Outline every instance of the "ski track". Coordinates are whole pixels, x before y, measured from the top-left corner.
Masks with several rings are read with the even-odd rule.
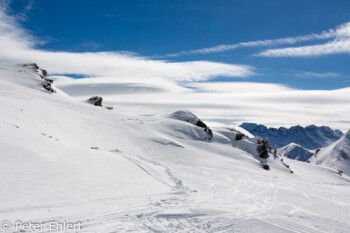
[[[182,186],[180,180],[174,176],[168,168],[155,162],[147,161],[138,157],[115,150],[114,153],[127,159],[141,169],[147,174],[160,182],[173,187],[174,192],[161,195],[162,196],[151,196],[139,198],[131,198],[129,203],[116,199],[103,199],[92,201],[96,204],[106,203],[112,207],[107,213],[106,211],[81,215],[63,216],[56,217],[55,220],[76,221],[81,221],[83,228],[80,232],[248,232],[249,226],[252,225],[257,226],[251,230],[257,230],[268,229],[272,232],[324,232],[285,220],[272,218],[250,217],[245,218],[234,216],[229,213],[210,213],[210,211],[189,211],[194,204],[203,201],[205,205],[208,200],[202,200],[189,188]],[[274,184],[271,182],[267,184],[271,189],[257,191],[252,195],[237,201],[254,201],[252,212],[257,205],[264,209],[268,209],[273,207],[272,203],[276,201],[276,196],[279,189],[274,188]],[[0,213],[31,212],[41,209],[67,208],[73,205],[79,206],[83,206],[87,203],[65,203],[67,204],[53,205],[33,206],[25,208],[19,208],[3,210]],[[266,199],[262,202],[256,199],[256,196],[263,196],[271,190],[274,190],[273,195],[273,200]],[[251,180],[242,180],[241,186],[248,188],[253,188]],[[46,219],[33,219],[33,221],[42,222],[50,222],[52,218]],[[295,212],[300,210],[304,205],[299,206],[293,206]],[[173,183],[166,182],[164,176],[168,179]],[[241,187],[234,187],[230,189],[238,189]],[[159,172],[155,167],[160,168]],[[181,209],[186,210],[181,213]]]
[[[127,159],[141,169],[148,175],[160,182],[173,187],[174,192],[158,196],[151,196],[144,198],[134,198],[128,203],[119,204],[119,200],[107,199],[95,200],[96,203],[104,202],[114,207],[108,212],[91,214],[67,216],[62,216],[58,219],[69,221],[81,221],[83,226],[82,232],[190,232],[247,232],[247,225],[255,225],[257,230],[268,229],[272,232],[323,232],[285,220],[269,218],[264,219],[260,217],[244,218],[233,216],[229,213],[224,213],[220,214],[207,212],[193,211],[189,211],[189,207],[194,206],[191,204],[198,202],[198,198],[197,194],[187,187],[182,186],[181,181],[174,176],[168,168],[155,162],[147,161],[139,157],[128,154],[115,150],[114,153]],[[251,196],[239,201],[255,201],[255,206],[259,205],[264,208],[269,209],[273,207],[272,203],[276,201],[276,194],[279,189],[275,189],[272,181],[268,186],[274,190],[273,201],[267,199],[261,202],[254,197],[259,196],[263,196],[271,190],[263,190]],[[70,202],[65,205],[47,206],[33,206],[27,209],[22,208],[7,210],[7,212],[12,212],[33,211],[38,209],[53,208],[64,208],[72,205]],[[240,185],[250,188],[252,187],[251,182],[246,180]],[[43,222],[48,222],[53,219],[36,219],[36,221]],[[304,205],[294,207],[294,212],[299,211]],[[164,176],[166,176],[172,183],[166,182]],[[155,167],[160,168],[161,172],[156,170]],[[231,189],[237,189],[239,186]],[[81,203],[82,206],[87,203]],[[1,213],[5,213],[6,211],[1,211]],[[183,208],[184,212],[180,211]]]

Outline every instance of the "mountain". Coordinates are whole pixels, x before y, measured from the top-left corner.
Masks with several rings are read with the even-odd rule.
[[[294,143],[291,143],[286,146],[277,149],[277,154],[288,158],[305,162],[309,160],[308,159],[314,155],[314,152],[304,148],[303,147],[299,145]]]
[[[80,223],[82,228],[73,232],[347,232],[349,228],[348,214],[350,210],[348,203],[350,191],[350,178],[345,175],[341,176],[334,169],[284,158],[284,162],[270,154],[270,158],[261,159],[257,153],[258,140],[239,127],[214,125],[204,121],[198,123],[202,117],[195,112],[181,111],[173,114],[140,116],[124,112],[116,106],[111,110],[72,98],[51,83],[49,90],[44,87],[45,76],[41,69],[28,66],[0,64],[0,219],[11,222],[9,232],[22,232],[31,230],[15,229],[15,221],[42,223],[44,228],[41,232],[67,232],[63,230],[47,228],[54,221]],[[262,169],[262,162],[268,165],[270,170]]]
[[[345,174],[349,176],[350,176],[350,131],[347,132],[347,133],[342,136],[339,140],[325,148],[323,148],[311,158],[311,163],[330,167],[341,171]]]
[[[256,136],[264,138],[268,138],[272,146],[276,146],[278,148],[283,147],[291,143],[297,144],[307,149],[312,150],[320,148],[325,147],[339,139],[343,134],[340,130],[333,130],[329,127],[323,126],[318,127],[314,125],[306,126],[308,127],[294,126],[288,129],[284,127],[276,128],[267,128],[266,126],[253,123],[244,123],[239,126]]]

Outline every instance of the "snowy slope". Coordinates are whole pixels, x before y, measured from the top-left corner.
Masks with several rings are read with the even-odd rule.
[[[306,149],[299,145],[294,143],[291,143],[281,148],[277,149],[277,154],[282,156],[301,161],[305,162],[309,160],[309,158],[313,156],[314,154],[314,152],[310,150]]]
[[[263,125],[258,125],[254,123],[244,123],[239,126],[244,128],[255,136],[258,136],[264,138],[268,138],[272,146],[276,146],[278,148],[283,147],[291,143],[295,143],[307,149],[311,150],[320,148],[325,147],[339,139],[343,133],[338,130],[333,130],[326,126],[322,126],[318,127],[314,125],[306,126],[308,127],[294,126],[288,129],[283,127],[278,128],[268,128]]]
[[[277,232],[347,232],[350,227],[350,185],[348,175],[339,176],[335,169],[284,159],[284,164],[277,157],[264,160],[271,167],[269,171],[262,169],[256,150],[256,138],[247,137],[239,141],[235,140],[239,127],[210,126],[214,137],[210,140],[202,140],[203,129],[189,122],[164,116],[131,116],[126,112],[112,111],[75,100],[56,88],[57,93],[51,93],[42,88],[39,73],[13,65],[0,65],[0,180],[1,184],[0,201],[0,219],[12,222],[16,220],[48,223],[53,220],[70,221],[80,221],[83,227],[80,232]],[[293,170],[293,175],[285,164]]]
[[[350,176],[350,131],[347,132],[347,133],[343,135],[344,136],[334,143],[325,148],[321,149],[316,155],[311,158],[311,162],[320,165],[328,166],[337,170],[341,170],[342,171],[349,176]]]

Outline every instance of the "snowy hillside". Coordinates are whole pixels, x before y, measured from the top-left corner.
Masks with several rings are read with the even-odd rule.
[[[347,133],[343,135],[344,136],[334,143],[325,148],[321,149],[315,156],[311,158],[311,162],[316,164],[321,165],[327,166],[343,172],[349,176],[350,176],[350,131],[347,132]]]
[[[80,222],[82,227],[78,232],[347,232],[350,227],[350,178],[346,175],[340,176],[337,170],[330,168],[277,157],[260,158],[257,151],[258,139],[246,134],[240,127],[217,126],[204,122],[198,123],[200,118],[185,110],[162,116],[134,116],[119,110],[117,105],[111,110],[71,98],[52,84],[53,93],[44,87],[45,78],[41,69],[15,65],[0,65],[0,180],[1,184],[0,201],[0,219],[11,222],[10,232],[15,232],[14,222],[18,220],[39,222],[45,225],[54,220],[73,222]],[[262,163],[269,165],[270,170],[262,169]],[[347,135],[341,142],[347,142]]]
[[[309,160],[308,159],[314,155],[314,152],[306,149],[299,145],[294,143],[293,143],[288,144],[288,145],[278,149],[277,152],[277,154],[288,158],[297,160],[305,162]]]
[[[289,129],[282,127],[278,128],[268,128],[263,125],[258,125],[254,123],[244,123],[239,126],[244,128],[255,136],[258,136],[264,138],[268,138],[272,146],[276,146],[278,148],[283,147],[291,143],[295,143],[307,149],[312,150],[324,147],[334,142],[340,138],[343,133],[338,130],[333,130],[327,126],[323,126],[319,127],[312,125],[306,127],[296,126],[290,127]]]

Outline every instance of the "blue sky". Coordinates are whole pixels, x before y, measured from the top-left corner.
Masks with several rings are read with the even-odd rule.
[[[242,64],[254,67],[254,74],[247,77],[245,81],[286,84],[291,87],[302,89],[336,89],[350,86],[350,79],[349,52],[319,56],[297,57],[262,57],[253,55],[269,48],[265,47],[244,47],[233,50],[203,54],[190,54],[168,57],[163,55],[227,44],[233,44],[244,42],[300,36],[314,33],[318,34],[350,21],[350,1],[344,1],[111,1],[51,1],[37,0],[33,1],[19,0],[14,0],[9,3],[10,8],[9,15],[23,16],[19,23],[34,36],[47,43],[37,44],[35,48],[57,51],[83,52],[90,51],[126,51],[149,57],[177,62],[199,60],[222,62],[230,64]],[[275,46],[272,48],[280,48],[314,44],[314,40],[290,45]],[[229,77],[219,77],[211,77],[216,81],[234,81],[238,79]],[[330,39],[316,41],[322,44]]]

